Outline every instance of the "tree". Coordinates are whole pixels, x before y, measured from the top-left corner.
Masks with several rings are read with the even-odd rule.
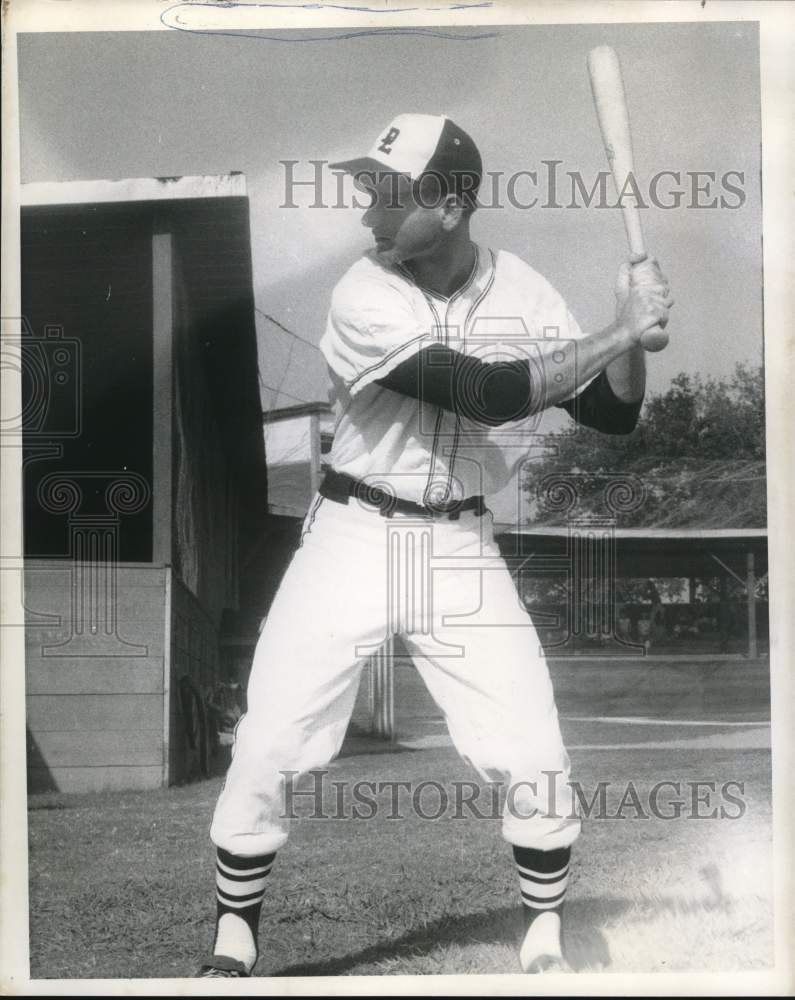
[[[755,527],[765,524],[765,437],[763,368],[739,363],[730,379],[703,378],[698,374],[679,373],[666,392],[648,396],[637,426],[629,436],[611,436],[574,424],[564,431],[547,437],[548,455],[531,465],[524,485],[530,496],[530,519],[542,523],[565,523],[567,511],[549,502],[544,491],[556,477],[568,478],[577,494],[578,511],[606,514],[605,499],[608,484],[623,482],[639,494],[639,502],[619,510],[618,519],[622,525],[692,526]]]

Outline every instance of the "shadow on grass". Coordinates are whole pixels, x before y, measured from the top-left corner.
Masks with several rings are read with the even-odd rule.
[[[564,932],[564,948],[568,960],[574,971],[608,971],[612,961],[607,941],[602,928],[620,918],[628,919],[626,925],[639,924],[663,914],[676,918],[720,912],[729,913],[734,905],[734,900],[724,894],[720,874],[716,866],[710,864],[700,870],[709,893],[687,897],[658,895],[633,898],[604,899],[597,897],[574,899],[567,903]]]
[[[344,956],[294,964],[266,972],[270,976],[334,976],[359,972],[364,967],[398,959],[420,958],[445,945],[503,945],[518,951],[522,933],[522,923],[519,905],[513,905],[465,915],[446,917],[412,930],[397,938],[376,943]],[[732,899],[724,896],[713,866],[701,870],[711,894],[692,898],[664,896],[635,899],[588,897],[570,900],[567,904],[564,925],[564,948],[568,961],[575,972],[608,971],[612,960],[603,927],[634,911],[629,922],[641,922],[650,914],[657,916],[662,913],[677,917],[732,909]]]
[[[267,973],[272,976],[334,976],[356,972],[361,967],[402,958],[418,958],[446,945],[505,945],[518,953],[522,935],[522,919],[519,904],[465,915],[443,918],[410,931],[398,938],[377,943],[345,956],[308,963],[299,963]],[[610,957],[607,943],[599,927],[587,921],[598,910],[601,922],[621,916],[632,904],[626,900],[585,900],[572,901],[567,910],[566,923],[573,928],[564,937],[568,960],[576,972],[610,966]]]
[[[344,975],[363,965],[376,964],[382,961],[422,956],[444,944],[492,944],[518,940],[521,930],[521,917],[517,906],[499,908],[466,915],[446,917],[426,924],[394,939],[376,943],[346,956],[307,963],[297,963],[281,969],[267,972],[271,976],[319,976]]]

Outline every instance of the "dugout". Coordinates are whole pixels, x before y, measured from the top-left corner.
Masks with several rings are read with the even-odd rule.
[[[528,580],[554,585],[564,583],[566,601],[525,601],[550,655],[585,652],[594,655],[714,656],[753,659],[768,649],[767,601],[757,593],[768,572],[767,529],[700,529],[621,528],[593,521],[563,527],[541,526],[504,530],[499,535],[500,547],[523,597]],[[653,584],[653,580],[687,580],[687,599],[664,605]],[[650,581],[650,593],[635,601],[622,598],[621,581],[629,579]],[[602,584],[598,594],[587,585],[597,578]],[[636,626],[655,617],[651,630]],[[692,623],[677,632],[678,621]],[[620,627],[623,616],[633,627]],[[697,583],[702,583],[700,597],[696,596]],[[706,623],[699,632],[698,621]]]
[[[205,707],[219,676],[219,639],[225,616],[239,608],[242,566],[254,542],[262,536],[267,513],[247,194],[243,175],[22,185],[21,244],[23,328],[16,347],[23,387],[24,567],[29,788],[68,791],[159,787],[206,771],[209,727]]]
[[[580,658],[585,662],[604,657],[606,669],[619,660],[757,661],[768,652],[767,602],[757,599],[757,586],[768,572],[767,533],[765,529],[622,529],[592,520],[559,527],[498,528],[497,539],[521,597],[527,580],[541,583],[543,589],[566,584],[566,600],[535,603],[525,600],[548,659]],[[620,627],[616,596],[622,581],[630,578],[650,581],[675,578],[687,580],[691,590],[695,581],[716,580],[716,617],[732,624],[735,641],[726,650],[720,631],[666,642],[660,634],[650,633],[650,645],[645,645],[646,634],[624,633]],[[396,675],[410,663],[399,642],[388,643],[369,663],[368,690],[360,693],[355,714],[353,734],[364,731],[386,740],[395,739]],[[726,580],[734,580],[742,594],[742,606],[728,604]],[[649,615],[654,602],[648,599],[640,610]],[[691,601],[668,605],[682,611]],[[596,579],[602,585],[595,589],[589,586]]]

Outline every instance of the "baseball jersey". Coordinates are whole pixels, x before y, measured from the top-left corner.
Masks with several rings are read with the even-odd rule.
[[[526,420],[491,428],[468,417],[404,395],[376,383],[421,349],[440,343],[486,362],[530,359],[538,370],[554,366],[561,339],[579,339],[584,335],[562,298],[546,279],[514,254],[478,246],[472,270],[464,285],[447,298],[420,286],[406,267],[383,265],[372,250],[358,260],[334,288],[326,329],[319,346],[329,366],[337,418],[330,464],[335,470],[386,489],[400,497],[422,504],[444,502],[497,492],[507,484],[527,450]],[[525,449],[516,447],[518,431],[524,431]]]

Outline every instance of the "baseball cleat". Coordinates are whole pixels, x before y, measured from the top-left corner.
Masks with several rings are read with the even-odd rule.
[[[532,974],[574,972],[563,957],[560,912],[548,911],[536,915],[525,932],[519,951],[519,961],[523,972]]]
[[[250,978],[250,973],[244,963],[226,956],[213,955],[207,962],[203,964],[198,974],[198,978]]]
[[[553,955],[543,954],[533,958],[526,966],[523,962],[523,972],[530,974],[561,973],[572,973],[574,971],[562,956],[558,955]]]

